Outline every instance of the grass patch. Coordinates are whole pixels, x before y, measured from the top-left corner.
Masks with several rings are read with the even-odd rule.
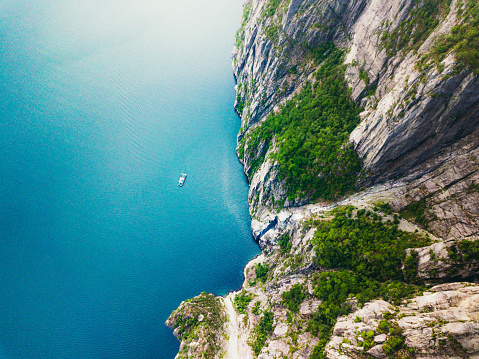
[[[248,22],[252,7],[252,2],[251,2],[245,6],[243,10],[242,22],[240,27],[237,31],[236,36],[236,45],[238,49],[240,49],[244,41],[245,37],[245,27],[247,23]]]
[[[274,16],[282,0],[269,0],[263,10],[262,17],[263,19],[270,18]]]
[[[274,43],[276,43],[278,39],[278,33],[279,27],[276,25],[271,25],[265,30],[265,34],[268,39]]]

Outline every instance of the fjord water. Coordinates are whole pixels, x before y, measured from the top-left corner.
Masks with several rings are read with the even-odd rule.
[[[42,0],[3,0],[0,6],[0,358],[174,358],[179,345],[164,322],[181,301],[205,291],[224,294],[241,286],[243,265],[259,251],[250,234],[247,206],[247,186],[234,150],[239,121],[232,109],[234,96],[230,56],[235,30],[239,26],[242,0]],[[189,173],[183,189],[176,185],[182,171]]]

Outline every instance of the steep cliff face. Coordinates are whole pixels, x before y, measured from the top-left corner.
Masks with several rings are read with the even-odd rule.
[[[230,358],[479,358],[479,291],[476,283],[479,278],[479,52],[479,4],[471,0],[247,0],[232,56],[237,85],[235,107],[242,120],[238,141],[238,154],[250,183],[249,200],[253,234],[264,254],[247,264],[243,289],[218,300],[220,317],[228,313],[219,334],[217,357]],[[188,358],[204,357],[205,340],[190,340],[187,335],[182,347]],[[171,318],[184,318],[182,306]],[[183,331],[195,333],[197,326],[185,327]]]
[[[238,81],[236,107],[242,118],[241,138],[247,129],[262,119],[276,106],[302,86],[318,65],[314,59],[323,44],[333,42],[339,47],[349,49],[344,63],[348,64],[346,79],[352,90],[352,98],[366,109],[361,115],[362,122],[352,133],[350,139],[363,162],[363,174],[357,185],[361,187],[386,180],[401,178],[446,151],[477,129],[479,118],[479,78],[467,67],[459,65],[452,52],[440,62],[417,66],[433,51],[433,47],[442,34],[449,34],[454,26],[463,21],[464,16],[457,13],[463,1],[435,1],[433,5],[442,4],[451,10],[429,14],[437,17],[438,25],[424,31],[429,35],[422,37],[414,49],[407,46],[388,53],[386,34],[399,37],[398,30],[405,21],[423,21],[414,11],[418,5],[413,1],[382,0],[358,1],[281,1],[273,16],[264,15],[269,2],[256,0],[245,3],[245,21],[238,35],[237,47],[233,53],[235,74]],[[263,191],[257,187],[259,183],[270,182],[273,190],[265,197],[286,200],[285,206],[300,205],[306,201],[292,201],[285,198],[281,185],[277,184],[277,166],[265,160],[264,167],[255,172],[260,175],[252,181],[251,202],[257,192],[261,198]],[[251,164],[262,151],[250,151],[246,143],[244,151],[245,172],[252,177]],[[267,198],[257,203],[271,206]],[[469,146],[470,151],[478,146]],[[400,41],[393,38],[388,41]]]

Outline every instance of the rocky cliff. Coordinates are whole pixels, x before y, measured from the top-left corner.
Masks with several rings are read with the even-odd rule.
[[[226,318],[214,333],[215,354],[205,354],[205,337],[194,333],[209,325],[184,310],[185,303],[169,318],[169,324],[184,331],[181,357],[274,358],[479,358],[479,286],[474,284],[479,278],[479,66],[479,4],[470,0],[247,0],[232,57],[237,82],[235,107],[242,120],[238,141],[238,154],[250,183],[249,201],[253,234],[264,253],[246,266],[243,290],[218,299],[217,318]],[[184,324],[183,317],[194,318]]]

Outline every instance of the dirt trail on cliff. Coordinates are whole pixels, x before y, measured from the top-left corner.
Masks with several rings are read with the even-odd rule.
[[[228,330],[229,339],[227,355],[226,358],[231,359],[239,359],[238,352],[238,331],[237,318],[235,310],[232,301],[231,296],[227,296],[224,300],[226,309],[229,317]]]
[[[238,315],[235,310],[233,302],[237,292],[230,294],[224,298],[225,308],[229,316],[228,331],[229,339],[225,359],[250,359],[254,356],[250,345],[248,344],[249,332],[241,327],[242,318],[244,318],[244,315]]]

